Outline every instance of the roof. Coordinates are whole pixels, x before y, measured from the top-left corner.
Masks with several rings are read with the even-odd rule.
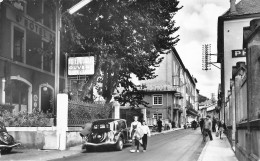
[[[172,47],[172,50],[174,54],[179,62],[183,69],[183,70],[186,69],[185,66],[182,61],[176,49],[177,48]]]
[[[242,0],[236,4],[236,13],[231,14],[229,9],[227,12],[221,17],[230,17],[242,15],[250,15],[260,13],[260,1],[258,0]]]
[[[196,86],[196,84],[194,84],[198,82],[195,82],[194,77],[192,77],[188,69],[185,69],[186,72],[188,77],[189,77],[189,79],[194,86]]]
[[[258,18],[254,19],[250,21],[250,26],[246,27],[244,27],[243,34],[243,48],[247,48],[248,43],[249,43],[254,36],[260,31],[260,19]]]
[[[236,13],[233,13],[231,14],[230,10],[229,10],[223,14],[224,15],[218,17],[218,30],[217,50],[218,56],[216,61],[220,63],[222,61],[224,52],[224,40],[223,42],[224,36],[223,25],[225,20],[229,20],[240,19],[249,18],[260,17],[260,0],[241,0],[240,2],[236,4]]]
[[[195,83],[197,83],[197,82],[196,78],[192,77],[189,71],[185,66],[182,61],[177,51],[173,46],[172,49],[172,50],[177,59],[185,72],[186,72],[188,76],[191,81],[191,82],[195,87]]]

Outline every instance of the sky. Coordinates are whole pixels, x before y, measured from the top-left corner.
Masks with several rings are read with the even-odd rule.
[[[220,70],[212,65],[211,66],[211,70],[206,71],[202,69],[202,44],[211,44],[211,53],[216,55],[217,51],[217,21],[218,17],[225,13],[229,9],[230,3],[229,5],[230,0],[180,0],[179,7],[183,5],[183,8],[177,12],[174,18],[176,22],[176,26],[180,26],[180,29],[176,33],[176,35],[179,35],[180,40],[175,47],[183,62],[185,66],[193,76],[197,79],[198,83],[196,85],[202,95],[211,98],[211,94],[214,93],[216,99],[217,97],[218,86],[220,83]],[[212,62],[216,62],[216,56],[211,56]],[[220,66],[219,63],[215,65]]]

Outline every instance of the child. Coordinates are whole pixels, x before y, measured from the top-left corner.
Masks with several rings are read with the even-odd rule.
[[[150,138],[151,134],[149,128],[146,123],[144,119],[142,122],[142,126],[141,127],[144,134],[142,138],[143,146],[143,152],[146,152],[148,138],[146,137],[149,136]]]

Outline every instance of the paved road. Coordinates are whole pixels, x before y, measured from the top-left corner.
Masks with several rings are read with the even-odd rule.
[[[130,147],[126,147],[121,151],[109,151],[87,152],[83,152],[79,154],[56,160],[69,161],[81,161],[85,160],[92,161],[147,161],[197,161],[202,150],[205,145],[206,144],[202,141],[202,137],[199,129],[195,130],[190,129],[180,130],[164,134],[153,136],[149,138],[148,145],[148,150],[144,154],[141,149],[139,153],[129,153]]]

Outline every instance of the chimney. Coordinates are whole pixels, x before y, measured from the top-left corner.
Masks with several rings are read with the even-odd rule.
[[[235,7],[236,3],[235,5],[236,1],[237,0],[230,0],[230,14],[236,14],[237,13],[236,9],[236,5]]]

